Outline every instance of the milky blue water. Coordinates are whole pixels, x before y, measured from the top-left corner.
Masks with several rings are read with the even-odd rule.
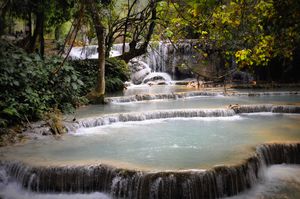
[[[26,144],[13,147],[1,148],[0,152],[1,158],[22,160],[37,164],[85,164],[102,162],[118,167],[136,168],[143,170],[168,170],[209,168],[214,165],[238,163],[252,154],[253,148],[259,144],[267,142],[300,142],[300,115],[278,114],[264,113],[262,114],[247,114],[221,118],[170,119],[139,122],[118,123],[108,126],[80,129],[59,139],[49,138],[37,141],[33,140]],[[281,96],[255,96],[251,97],[245,96],[238,97],[234,96],[197,97],[175,100],[162,100],[117,104],[88,106],[79,109],[76,114],[76,118],[89,117],[108,113],[127,112],[137,112],[168,109],[205,108],[216,108],[225,107],[231,104],[300,104],[300,95],[283,95]],[[300,166],[276,165],[269,167],[265,173],[265,179],[252,189],[231,199],[300,199]],[[25,198],[39,199],[66,198],[97,198],[106,199],[111,197],[104,193],[76,194],[65,194],[33,193],[21,188],[19,184],[12,182],[4,184],[0,182],[0,198],[12,199]],[[135,91],[130,91],[126,94],[134,94]]]
[[[61,140],[49,139],[37,141],[33,141],[25,145],[9,148],[2,153],[7,157],[18,159],[34,159],[44,162],[66,162],[71,161],[88,162],[92,160],[112,164],[116,166],[122,167],[130,165],[136,168],[155,170],[186,169],[205,168],[221,164],[230,164],[237,163],[246,158],[253,152],[253,148],[259,144],[267,142],[280,141],[300,141],[300,115],[295,115],[265,113],[261,114],[249,114],[226,117],[196,118],[183,118],[159,120],[152,120],[141,122],[118,123],[106,126],[79,129],[72,134],[64,136]]]
[[[67,118],[71,119],[76,114],[76,118],[81,118],[104,114],[112,113],[125,112],[134,112],[155,110],[172,109],[200,108],[215,108],[226,107],[230,104],[264,104],[268,103],[273,104],[293,104],[300,103],[300,95],[283,95],[281,96],[254,96],[250,97],[246,96],[224,96],[196,97],[174,100],[162,100],[146,101],[138,102],[120,103],[105,105],[92,105],[78,109],[75,114],[71,114],[72,115]]]

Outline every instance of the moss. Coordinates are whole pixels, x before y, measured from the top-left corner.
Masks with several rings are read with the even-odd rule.
[[[66,129],[64,125],[63,126],[62,118],[62,114],[60,110],[56,108],[54,108],[54,109],[46,114],[45,115],[45,119],[51,130],[54,136],[55,135],[61,135],[65,133],[66,131]]]
[[[96,93],[95,91],[91,91],[91,92],[87,94],[86,98],[91,102],[89,103],[96,104],[104,104],[105,95]]]

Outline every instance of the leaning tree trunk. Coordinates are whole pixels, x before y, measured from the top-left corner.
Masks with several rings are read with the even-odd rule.
[[[90,14],[91,15],[94,26],[95,29],[98,42],[98,63],[97,82],[95,92],[97,98],[96,102],[100,100],[101,101],[103,101],[104,96],[105,92],[105,41],[106,31],[105,27],[102,23],[97,8],[97,4],[95,0],[85,0],[84,2],[86,3],[87,9]]]

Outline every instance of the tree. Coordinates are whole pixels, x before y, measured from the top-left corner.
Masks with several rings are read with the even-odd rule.
[[[147,1],[146,5],[140,6],[139,1],[133,0],[132,2],[128,1],[126,9],[122,12],[127,14],[124,16],[120,15],[116,15],[115,11],[110,12],[108,27],[108,32],[106,40],[107,50],[106,56],[108,56],[113,43],[118,39],[122,39],[123,45],[122,55],[118,57],[128,63],[130,59],[145,54],[150,41],[155,29],[157,18],[157,10],[156,12],[157,4],[158,0],[151,0]],[[129,44],[129,51],[125,53],[125,44],[127,41]]]
[[[1,6],[1,16],[0,25],[3,27],[2,32],[5,27],[4,21],[7,16],[13,17],[18,19],[22,19],[26,21],[26,25],[28,29],[24,31],[26,31],[26,38],[19,44],[27,50],[27,52],[31,53],[39,49],[39,52],[42,57],[44,56],[44,37],[45,31],[49,31],[51,28],[60,26],[61,24],[70,19],[71,15],[71,11],[74,6],[75,0],[63,0],[59,1],[53,0],[45,1],[47,0],[27,0],[25,1],[17,0],[4,1],[6,2]],[[31,29],[33,23],[35,26],[34,30]],[[39,45],[36,44],[39,39]]]
[[[211,0],[187,0],[185,1],[165,1],[160,4],[160,8],[162,15],[167,16],[162,24],[165,29],[162,35],[176,42],[178,39],[187,38],[193,38],[197,39],[199,44],[196,47],[202,57],[207,58],[217,55],[222,61],[218,62],[226,67],[230,67],[233,65],[237,65],[239,69],[243,69],[252,70],[257,67],[268,66],[272,60],[277,59],[283,60],[283,63],[293,59],[295,50],[299,47],[299,38],[300,34],[299,27],[299,2],[294,0],[286,1],[259,0],[255,1],[247,0],[225,0],[221,1]],[[170,15],[165,15],[166,11]]]
[[[98,42],[98,65],[97,82],[95,92],[95,97],[98,98],[96,101],[104,102],[105,86],[105,45],[106,29],[104,24],[103,23],[99,14],[98,5],[95,0],[85,0],[83,1],[87,6],[87,10],[90,14],[92,19],[96,34]]]

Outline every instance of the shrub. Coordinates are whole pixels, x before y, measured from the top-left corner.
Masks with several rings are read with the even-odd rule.
[[[62,60],[57,57],[52,57],[43,59],[42,60],[38,54],[27,54],[24,50],[13,45],[3,40],[0,40],[0,89],[1,93],[0,98],[0,126],[6,126],[13,123],[17,123],[28,120],[40,119],[44,113],[54,107],[58,107],[61,111],[69,111],[80,102],[80,91],[83,83],[78,77],[78,72],[71,66],[67,62],[57,74],[52,73],[60,64]]]
[[[130,72],[128,67],[126,63],[123,61],[116,58],[110,58],[106,60],[105,71],[106,88],[106,92],[113,92],[122,90],[124,87],[124,82],[128,80],[130,76]],[[82,90],[81,91],[81,95],[85,95],[94,89],[94,88],[96,84],[97,75],[97,71],[98,67],[96,58],[92,60],[75,60],[71,61],[72,65],[75,69],[80,75],[80,78],[83,83],[84,81],[84,86]]]

